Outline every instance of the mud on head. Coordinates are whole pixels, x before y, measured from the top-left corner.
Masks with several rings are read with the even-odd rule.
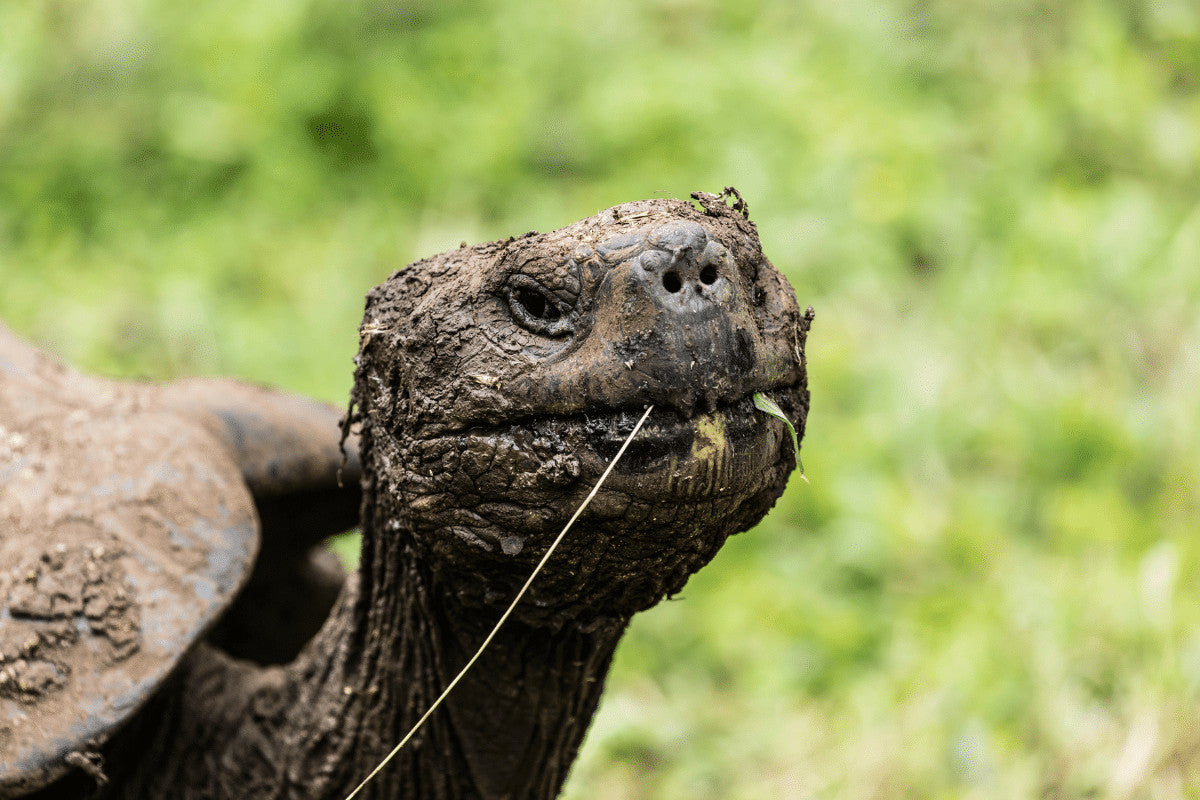
[[[465,247],[412,264],[369,293],[354,391],[373,517],[363,521],[378,536],[407,537],[446,593],[468,607],[506,604],[595,481],[649,403],[656,408],[607,483],[535,583],[520,615],[533,624],[560,624],[569,619],[623,619],[674,592],[715,554],[727,536],[754,525],[776,500],[796,462],[784,425],[753,410],[752,393],[765,391],[786,411],[802,435],[808,408],[804,348],[810,317],[800,314],[792,288],[763,255],[754,225],[711,195],[697,194],[701,208],[674,199],[626,203],[554,232]]]

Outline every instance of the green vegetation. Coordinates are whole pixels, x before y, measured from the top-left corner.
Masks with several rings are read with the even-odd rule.
[[[1200,80],[1200,10],[1189,0],[813,0],[517,2],[318,0],[180,3],[50,0],[0,4],[0,317],[80,365],[122,375],[233,374],[344,402],[364,292],[394,269],[417,257],[470,241],[562,225],[620,201],[736,185],[749,201],[767,251],[818,313],[809,343],[813,409],[803,449],[811,487],[796,479],[768,522],[735,540],[683,595],[640,618],[619,653],[608,696],[570,782],[570,798],[1174,798],[1200,795]]]
[[[807,482],[803,469],[801,458],[799,440],[795,427],[792,422],[775,401],[768,396],[761,392],[755,392],[753,396],[753,406],[761,412],[781,421],[790,435],[796,459],[796,466],[799,477]]]

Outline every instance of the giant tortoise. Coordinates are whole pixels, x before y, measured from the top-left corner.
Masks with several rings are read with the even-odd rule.
[[[567,227],[454,250],[410,265],[368,294],[349,414],[299,397],[230,381],[122,382],[80,375],[0,328],[0,797],[342,798],[375,766],[469,658],[649,404],[655,406],[641,433],[496,639],[441,709],[361,795],[382,798],[554,798],[594,713],[615,646],[633,614],[674,593],[735,533],[753,526],[777,500],[797,460],[784,423],[755,412],[752,395],[769,395],[802,433],[808,409],[804,345],[813,314],[799,311],[792,288],[763,255],[754,224],[721,197],[697,192],[694,202],[655,200],[622,204]],[[357,524],[362,530],[361,566],[345,581],[318,543]]]

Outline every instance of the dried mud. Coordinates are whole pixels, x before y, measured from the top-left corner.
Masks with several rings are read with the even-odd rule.
[[[206,432],[156,408],[140,385],[114,385],[73,373],[0,329],[0,797],[64,767],[66,757],[94,737],[102,738],[144,700],[244,582],[256,547],[254,509],[236,466]]]

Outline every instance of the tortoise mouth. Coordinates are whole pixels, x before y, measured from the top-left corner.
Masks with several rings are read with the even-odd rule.
[[[645,405],[603,409],[586,413],[529,415],[501,426],[483,425],[417,438],[417,449],[409,459],[419,465],[417,496],[430,494],[429,479],[437,472],[436,465],[462,464],[450,470],[484,498],[512,503],[518,494],[526,504],[544,505],[550,497],[594,485],[607,468],[646,409]],[[784,423],[755,409],[751,393],[735,401],[722,403],[703,413],[657,404],[603,485],[605,492],[627,495],[654,504],[755,494],[780,477],[780,471],[791,468],[791,442]],[[789,409],[798,405],[797,386],[784,384],[769,391]],[[408,438],[402,429],[394,435],[397,440]]]
[[[648,499],[683,499],[741,494],[757,490],[775,473],[773,468],[781,459],[786,434],[783,423],[756,410],[749,395],[734,403],[721,405],[710,412],[690,416],[672,408],[655,408],[608,478],[605,488]],[[586,474],[599,476],[616,455],[644,410],[619,410],[603,418],[586,420],[573,447]]]

